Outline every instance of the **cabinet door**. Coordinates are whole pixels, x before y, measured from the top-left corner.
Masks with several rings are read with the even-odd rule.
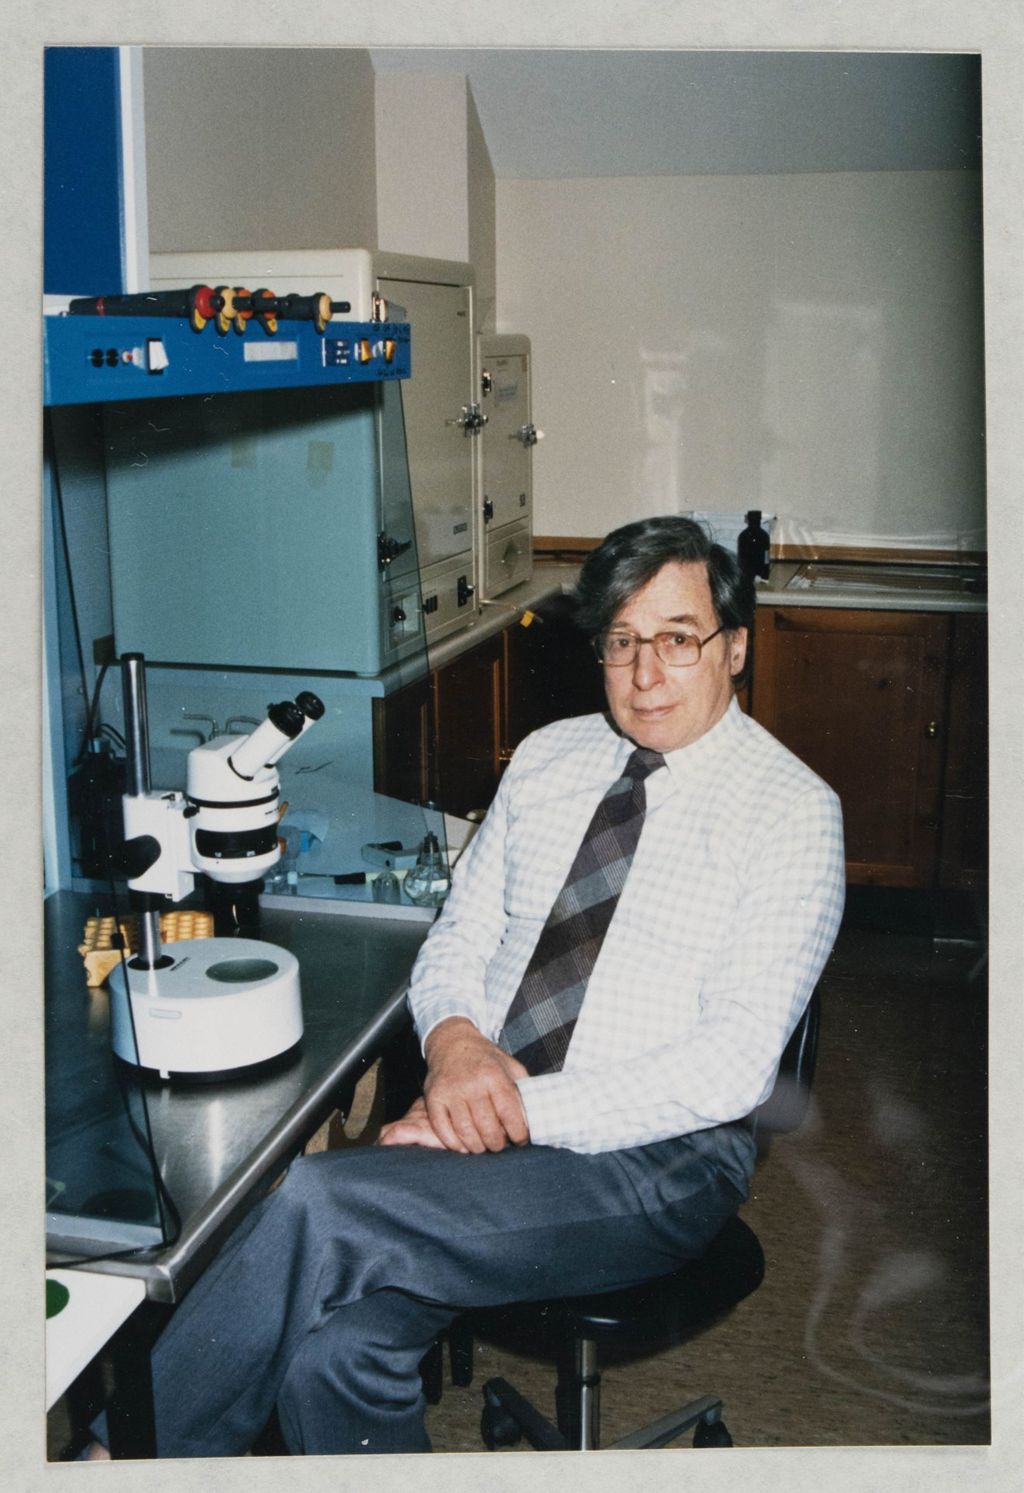
[[[930,887],[936,880],[946,728],[944,706],[950,625],[947,617],[929,614],[801,608],[765,608],[758,613],[752,715],[836,790],[843,805],[848,880],[898,887]]]
[[[506,761],[522,739],[534,730],[555,720],[605,710],[602,670],[586,637],[570,622],[568,603],[560,597],[547,601],[528,628],[515,623],[505,631],[505,661],[502,758]]]
[[[987,618],[981,614],[959,614],[954,617],[949,676],[947,748],[942,821],[939,885],[951,889],[968,889],[983,886],[987,879],[988,837],[988,723]]]
[[[465,816],[486,810],[496,790],[501,770],[500,723],[503,641],[499,633],[451,662],[434,676],[438,767],[438,802],[448,813]]]
[[[481,340],[481,358],[484,363],[481,408],[488,419],[480,437],[481,478],[487,527],[495,530],[528,516],[531,479],[531,446],[521,433],[530,426],[531,415],[528,353],[524,352],[501,352],[502,340],[498,338]]]
[[[434,684],[432,675],[408,685],[388,697],[373,699],[374,790],[379,793],[413,803],[421,804],[434,801],[436,794],[436,754],[434,750]]]

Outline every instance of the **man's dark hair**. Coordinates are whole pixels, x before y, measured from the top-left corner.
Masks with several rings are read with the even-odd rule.
[[[669,562],[705,563],[717,623],[728,632],[745,626],[752,640],[756,603],[753,580],[742,570],[735,555],[712,540],[708,532],[697,521],[677,515],[651,517],[621,527],[611,532],[584,562],[575,591],[575,621],[588,635],[597,635],[609,626],[621,608]],[[745,678],[746,668],[737,677],[737,683]]]

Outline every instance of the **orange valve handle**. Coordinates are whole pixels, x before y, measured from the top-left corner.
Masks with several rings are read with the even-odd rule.
[[[277,297],[269,289],[261,288],[248,297],[248,303],[252,314],[263,329],[269,335],[274,335],[278,330],[278,322],[276,314],[277,306]],[[237,297],[236,304],[240,303],[242,297]]]
[[[233,309],[234,292],[228,287],[223,285],[215,287],[215,296],[220,303],[216,318],[216,331],[223,336],[230,328],[234,314]]]
[[[224,334],[231,328],[239,335],[244,335],[245,324],[254,314],[249,308],[251,301],[251,294],[247,289],[218,286],[215,293],[222,301],[222,306],[217,315],[216,324],[218,333]]]
[[[237,335],[244,335],[248,321],[252,319],[254,313],[252,309],[252,294],[248,289],[241,287],[235,287],[233,294],[234,315],[232,325],[233,329]]]
[[[197,285],[192,287],[188,294],[189,316],[189,323],[194,331],[201,332],[223,307],[223,300],[207,285]]]

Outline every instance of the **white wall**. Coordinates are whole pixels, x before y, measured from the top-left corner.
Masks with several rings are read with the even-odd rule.
[[[146,48],[143,53],[150,250],[159,251],[243,248],[378,247],[374,128],[374,76],[368,52],[362,49],[220,48]]]
[[[468,260],[466,141],[467,84],[463,77],[438,78],[418,75],[386,75],[376,78],[376,131],[379,247],[385,251],[460,261]]]
[[[495,182],[490,157],[470,90],[464,77],[383,73],[376,80],[376,136],[379,246],[384,251],[473,263],[476,273],[476,325],[493,327],[495,292]]]
[[[617,524],[658,511],[760,509],[786,520],[776,537],[866,543],[879,539],[976,549],[984,544],[983,370],[979,180],[976,174],[914,172],[520,181],[497,183],[498,327],[532,337],[534,415],[547,436],[533,463],[536,533],[597,536]]]

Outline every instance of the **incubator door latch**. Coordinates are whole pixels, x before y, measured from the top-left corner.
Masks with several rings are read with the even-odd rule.
[[[378,536],[377,544],[378,566],[382,572],[387,570],[394,560],[411,548],[412,541],[399,541],[382,531]]]
[[[484,414],[478,403],[471,403],[462,407],[459,417],[446,421],[446,425],[461,427],[466,435],[477,435],[488,422],[488,416]]]

